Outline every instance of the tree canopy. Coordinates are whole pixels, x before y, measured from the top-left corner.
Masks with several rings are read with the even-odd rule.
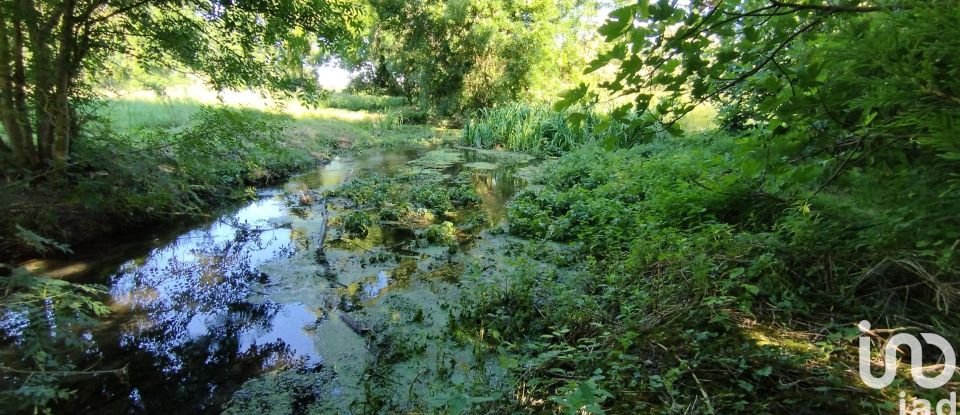
[[[956,2],[899,0],[823,2],[786,2],[775,0],[697,0],[683,6],[663,0],[651,2],[642,1],[614,10],[600,31],[613,47],[589,64],[588,72],[610,65],[616,68],[616,77],[601,84],[602,91],[632,98],[613,112],[614,118],[638,129],[669,127],[700,103],[713,103],[724,108],[723,125],[741,130],[748,126],[774,140],[784,155],[832,149],[826,152],[830,159],[864,159],[875,154],[874,150],[909,149],[918,146],[947,160],[958,159],[957,126],[949,120],[960,102],[954,81],[960,68],[951,56],[960,46],[956,38],[942,32],[960,17]],[[562,108],[585,97],[595,100],[597,95],[585,86],[569,91],[558,106]],[[850,160],[837,167],[849,167]]]
[[[588,20],[597,13],[598,2],[574,0],[540,0],[521,2],[498,0],[466,1],[445,1],[435,0],[405,1],[388,0],[369,3],[375,17],[370,33],[352,60],[363,75],[360,81],[389,93],[406,95],[444,115],[521,99],[554,99],[558,86],[581,80],[581,70],[590,54],[582,47],[596,38]]]
[[[315,49],[327,53],[343,45],[358,31],[359,9],[354,2],[344,0],[264,1],[154,1],[140,0],[118,1],[94,0],[18,0],[0,2],[0,113],[8,142],[0,144],[0,154],[19,165],[33,168],[64,162],[68,156],[70,143],[79,133],[78,105],[90,91],[87,85],[109,54],[126,53],[143,61],[166,65],[177,65],[206,76],[213,86],[219,88],[253,85],[308,95],[318,92],[314,82],[304,80],[304,57]]]

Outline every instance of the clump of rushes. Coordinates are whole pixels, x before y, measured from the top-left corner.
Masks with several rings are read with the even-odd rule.
[[[577,147],[591,139],[583,129],[574,127],[568,124],[565,113],[553,111],[548,105],[532,105],[516,103],[498,107],[482,109],[471,114],[463,126],[462,144],[479,148],[500,148],[515,151],[546,155],[558,155]]]

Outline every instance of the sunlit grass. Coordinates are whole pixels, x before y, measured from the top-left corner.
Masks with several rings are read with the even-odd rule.
[[[106,102],[95,112],[111,129],[122,134],[142,129],[159,129],[176,130],[190,127],[193,115],[205,106],[222,106],[256,111],[287,118],[290,124],[284,133],[291,145],[310,149],[331,148],[335,150],[381,148],[393,148],[408,145],[428,146],[455,139],[455,133],[421,124],[412,124],[404,115],[407,110],[402,99],[394,97],[380,97],[334,93],[322,107],[308,107],[293,99],[276,99],[250,91],[228,91],[217,93],[201,86],[170,87],[162,96],[152,91],[130,91],[109,94]],[[320,157],[324,154],[313,154]]]

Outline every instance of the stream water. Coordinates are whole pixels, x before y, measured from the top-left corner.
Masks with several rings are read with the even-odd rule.
[[[369,174],[394,175],[410,166],[409,162],[421,156],[424,150],[395,150],[334,159],[329,164],[295,177],[281,186],[259,191],[257,199],[204,224],[157,239],[153,237],[112,253],[105,249],[97,255],[115,260],[86,272],[88,281],[107,285],[112,313],[95,336],[99,348],[90,353],[90,360],[99,361],[98,370],[125,367],[125,376],[101,375],[74,386],[80,391],[65,410],[72,412],[145,413],[219,412],[244,382],[272,370],[294,367],[307,371],[333,367],[341,380],[326,394],[333,399],[350,394],[369,359],[364,338],[349,327],[352,302],[374,305],[385,291],[405,289],[392,278],[399,262],[394,260],[372,263],[361,258],[373,248],[410,253],[416,234],[408,229],[388,226],[376,227],[368,237],[366,248],[325,244],[335,231],[325,229],[330,215],[337,215],[337,208],[295,203],[298,195],[321,194],[351,179]],[[462,159],[441,169],[443,174],[454,176],[466,170],[482,201],[478,207],[493,225],[503,220],[505,203],[526,182],[515,173],[526,163],[498,164],[491,154],[461,149]],[[327,264],[319,264],[315,253],[323,247]]]

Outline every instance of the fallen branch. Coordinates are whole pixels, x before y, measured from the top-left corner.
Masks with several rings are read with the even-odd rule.
[[[338,311],[338,315],[343,322],[353,331],[360,336],[364,336],[369,333],[370,329],[366,327],[361,323],[356,320],[352,317],[342,311]]]

